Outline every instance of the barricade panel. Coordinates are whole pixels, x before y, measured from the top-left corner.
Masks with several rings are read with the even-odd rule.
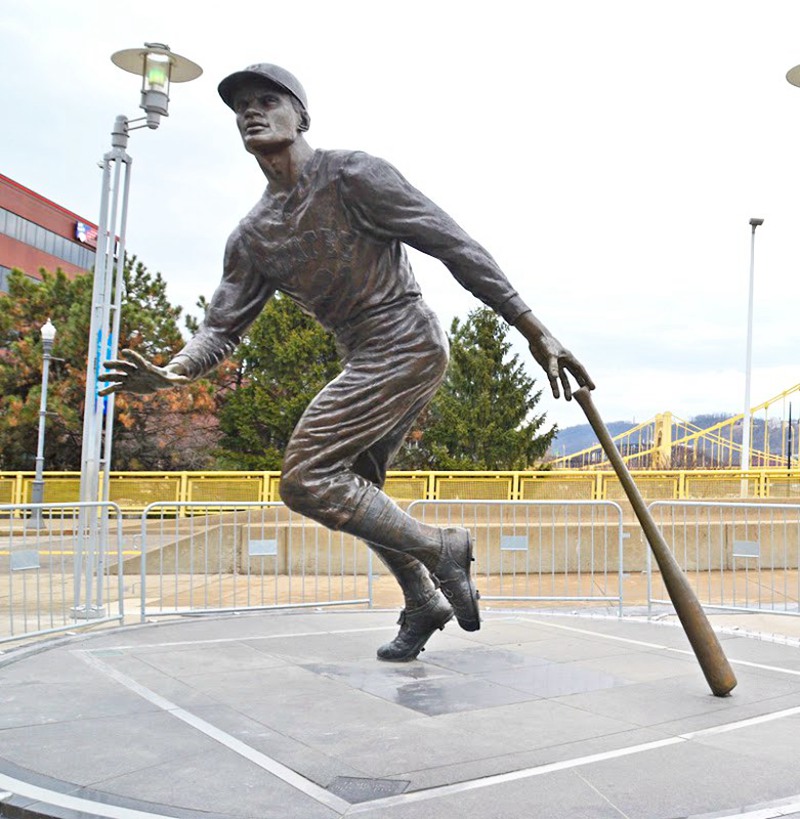
[[[695,473],[687,474],[685,480],[686,499],[730,499],[742,497],[742,484],[746,481],[746,496],[751,498],[758,497],[759,476],[747,472],[744,476],[728,472],[717,476],[712,472],[699,474]]]
[[[800,543],[800,505],[751,503],[655,502],[650,508],[666,540],[702,604],[714,608],[800,614],[800,576],[798,572],[798,554]],[[669,604],[669,599],[653,560],[647,565],[650,579],[650,604]]]
[[[140,601],[142,618],[193,612],[313,606],[370,604],[371,572],[371,553],[361,541],[345,533],[332,531],[294,513],[279,503],[236,503],[156,503],[143,511],[141,522],[141,555],[124,561],[125,575],[140,575],[142,592]]]
[[[25,504],[0,506],[0,513],[4,518],[0,532],[0,642],[16,641],[109,621],[122,621],[124,613],[124,588],[119,578],[111,576],[120,559],[123,541],[120,510],[113,504]]]
[[[258,502],[263,500],[265,492],[264,481],[260,475],[236,477],[215,477],[211,474],[207,477],[199,477],[189,476],[188,481],[188,494],[187,501],[192,502],[228,502],[237,501]]]
[[[14,499],[14,492],[16,481],[12,478],[0,477],[0,504],[11,505]]]
[[[80,500],[80,475],[67,477],[63,476],[52,476],[45,473],[43,491],[43,502],[47,504],[76,503]],[[33,477],[24,476],[23,481],[23,497],[26,503],[32,503],[33,485],[34,481]]]
[[[271,502],[281,502],[279,489],[280,483],[280,474],[269,476],[269,493],[267,500]]]
[[[476,499],[499,500],[511,500],[513,496],[513,476],[500,474],[495,476],[490,475],[480,476],[454,475],[436,476],[435,485],[436,499],[443,500],[457,499],[464,500]]]
[[[571,603],[585,601],[615,605],[621,615],[623,601],[622,568],[624,563],[622,512],[617,504],[604,501],[437,501],[417,501],[409,506],[409,514],[431,525],[466,527],[471,533],[476,561],[474,572],[483,600]]]
[[[790,475],[777,475],[768,473],[765,480],[766,492],[766,497],[774,498],[800,499],[800,474]]]
[[[643,497],[648,500],[673,499],[677,497],[678,491],[678,481],[677,476],[654,476],[637,473],[633,476],[639,490]],[[605,478],[605,498],[609,500],[628,500],[624,490],[618,478],[610,476]]]
[[[389,475],[385,483],[384,490],[389,496],[395,500],[401,501],[403,500],[408,501],[425,499],[427,490],[428,482],[427,476],[411,476],[405,477]]]
[[[589,500],[593,498],[595,479],[593,473],[569,475],[546,474],[535,476],[521,476],[520,481],[520,499],[525,500]]]
[[[130,475],[111,475],[109,479],[109,500],[116,503],[123,509],[140,511],[150,504],[161,501],[176,501],[180,500],[181,478],[179,473],[166,473],[162,475],[148,476],[137,476],[132,472]]]

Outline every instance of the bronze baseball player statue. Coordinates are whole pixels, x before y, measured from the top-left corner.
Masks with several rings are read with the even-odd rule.
[[[442,261],[457,281],[524,335],[536,360],[545,370],[555,397],[571,398],[570,373],[579,385],[594,388],[586,371],[530,311],[488,252],[385,161],[359,151],[313,150],[304,137],[310,123],[305,90],[291,73],[273,64],[256,64],[225,78],[218,87],[223,101],[232,109],[246,150],[254,155],[269,184],[262,198],[232,233],[226,247],[223,275],[198,334],[163,368],[156,367],[131,351],[123,351],[124,360],[106,363],[113,371],[99,377],[110,383],[102,393],[120,390],[142,393],[184,384],[209,372],[231,353],[272,295],[280,290],[334,334],[343,358],[343,371],[313,399],[298,423],[284,455],[280,494],[287,507],[328,527],[361,537],[379,556],[401,585],[405,599],[397,637],[377,650],[379,660],[413,661],[431,635],[455,616],[463,630],[480,629],[478,594],[471,576],[472,546],[467,529],[431,527],[408,516],[382,490],[388,467],[415,420],[442,382],[448,361],[448,342],[435,316],[422,299],[403,245],[408,245]]]

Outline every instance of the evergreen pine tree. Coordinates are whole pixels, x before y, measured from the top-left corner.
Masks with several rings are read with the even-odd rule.
[[[333,337],[306,315],[287,297],[278,294],[269,301],[237,349],[234,358],[238,365],[237,387],[226,394],[219,410],[219,419],[222,436],[217,454],[220,466],[232,469],[255,469],[276,470],[280,468],[284,451],[293,430],[306,407],[321,388],[336,376],[341,369]]]
[[[59,269],[54,273],[42,271],[42,282],[35,282],[16,270],[9,275],[9,293],[0,296],[0,470],[33,470],[36,450],[42,367],[40,328],[49,316],[57,330],[49,381],[45,468],[49,470],[79,470],[93,276],[88,273],[71,280]],[[147,396],[119,393],[116,398],[112,469],[156,470],[202,468],[209,464],[209,452],[217,436],[209,383],[198,382],[184,389],[163,391]],[[181,311],[167,299],[165,283],[160,273],[152,274],[134,257],[129,257],[124,268],[125,287],[120,326],[120,349],[130,347],[158,364],[164,364],[184,344],[177,324]]]
[[[546,416],[532,413],[542,393],[534,390],[535,380],[529,376],[516,354],[510,354],[509,329],[490,309],[483,307],[472,311],[464,323],[455,318],[450,329],[450,363],[445,381],[407,441],[395,464],[396,468],[485,470],[526,469],[544,456],[556,432],[556,428],[544,429]]]

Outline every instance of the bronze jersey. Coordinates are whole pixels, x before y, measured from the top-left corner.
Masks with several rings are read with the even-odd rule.
[[[461,285],[511,323],[528,309],[489,253],[440,208],[409,184],[390,163],[362,152],[317,150],[306,164],[294,189],[284,199],[266,193],[231,235],[226,248],[223,279],[212,298],[205,321],[198,333],[175,358],[193,378],[204,374],[228,356],[274,292],[283,292],[338,338],[351,335],[360,323],[418,298],[420,293],[405,251],[406,244],[442,261]]]

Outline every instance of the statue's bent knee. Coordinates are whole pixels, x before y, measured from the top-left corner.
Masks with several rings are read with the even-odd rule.
[[[300,477],[295,474],[286,474],[281,477],[279,485],[279,495],[283,503],[291,510],[300,514],[307,514],[308,510],[314,505],[314,497],[309,491],[305,483]]]

